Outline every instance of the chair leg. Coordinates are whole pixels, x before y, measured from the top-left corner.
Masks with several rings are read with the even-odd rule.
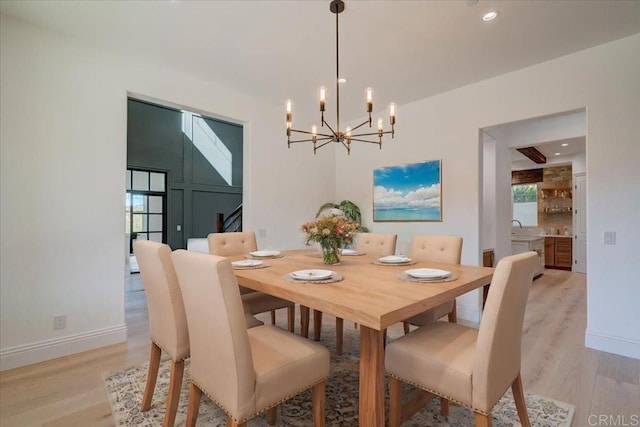
[[[410,331],[410,326],[408,322],[403,322],[403,326],[404,332],[405,335],[409,333]]]
[[[287,307],[287,318],[288,328],[289,332],[294,333],[295,325],[295,306],[291,306]]]
[[[323,313],[321,311],[315,310],[314,311],[314,341],[320,341],[321,334],[322,318]]]
[[[523,388],[520,373],[518,375],[512,384],[512,390],[520,422],[523,427],[530,427],[530,424],[527,412],[526,402],[525,401]]]
[[[492,425],[492,420],[490,414],[489,416],[476,412],[475,413],[475,426],[478,427],[491,427]]]
[[[325,427],[325,417],[326,419],[325,406],[326,392],[325,390],[326,386],[326,382],[324,381],[317,384],[313,387],[312,394],[312,403],[313,411],[314,427]]]
[[[277,406],[276,406],[267,410],[266,418],[267,420],[267,424],[270,425],[274,425],[276,424],[277,416]]]
[[[276,312],[275,310],[271,310],[271,324],[274,325],[276,324]]]
[[[448,315],[448,321],[451,323],[457,323],[457,306],[455,298],[453,302],[453,307],[451,311]]]
[[[402,382],[394,377],[389,377],[389,398],[390,402],[389,421],[389,427],[399,427],[401,423],[401,394]]]
[[[184,360],[178,361],[173,361],[172,359],[171,365],[169,389],[163,425],[165,427],[173,427],[175,423],[175,419],[177,411],[183,379],[184,369]]]
[[[242,423],[238,423],[230,417],[227,417],[227,427],[246,427],[246,422]]]
[[[150,359],[146,384],[141,407],[141,412],[147,412],[150,408],[157,379],[161,355],[161,350],[159,346],[152,341],[151,344]]]
[[[301,336],[305,338],[309,338],[309,327],[310,311],[309,307],[303,306],[301,304],[300,308],[301,324]]]
[[[195,427],[199,409],[202,393],[202,392],[195,384],[191,383],[190,386],[188,405],[187,414],[185,425],[187,427]]]
[[[449,414],[449,400],[441,397],[441,406],[440,411],[442,416],[447,417]]]
[[[341,355],[343,351],[343,319],[341,318],[336,318],[336,354]]]

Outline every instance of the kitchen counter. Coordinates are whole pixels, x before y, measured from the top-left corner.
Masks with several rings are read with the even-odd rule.
[[[536,235],[527,235],[511,234],[511,254],[517,254],[530,251],[536,252],[537,256],[537,264],[534,276],[534,278],[542,274],[544,269],[544,236]]]
[[[542,239],[547,236],[539,236],[519,235],[511,235],[511,241],[514,242],[534,242]]]
[[[570,238],[574,237],[572,235],[556,234],[546,234],[544,235],[539,236],[542,237],[548,237],[565,238]]]

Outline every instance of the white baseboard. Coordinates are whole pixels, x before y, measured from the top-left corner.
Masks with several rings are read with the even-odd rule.
[[[127,328],[125,323],[115,326],[57,338],[4,349],[0,349],[0,371],[11,369],[61,357],[94,349],[127,341]]]
[[[637,359],[640,359],[640,341],[627,338],[604,334],[586,330],[585,335],[585,347],[620,355]]]

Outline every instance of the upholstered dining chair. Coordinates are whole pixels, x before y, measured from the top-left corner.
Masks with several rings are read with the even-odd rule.
[[[190,350],[186,319],[183,302],[176,275],[171,258],[171,250],[168,245],[157,242],[145,240],[136,240],[133,245],[134,251],[140,270],[141,277],[146,294],[151,342],[151,349],[147,380],[141,406],[143,412],[148,411],[151,405],[156,383],[162,349],[171,357],[170,382],[163,426],[173,426],[175,420],[184,371],[184,360],[189,357]]]
[[[414,236],[409,255],[410,258],[417,261],[427,261],[450,264],[460,264],[461,260],[462,246],[463,241],[462,237],[454,236],[434,236],[423,235],[419,236]],[[423,326],[439,319],[447,315],[450,322],[457,323],[456,302],[454,299],[412,317],[404,321],[404,330],[405,334],[409,332],[409,325]]]
[[[419,328],[389,344],[385,352],[385,369],[389,375],[390,415],[390,427],[400,426],[401,420],[410,417],[412,413],[401,414],[401,384],[406,381],[421,390],[406,408],[414,412],[420,408],[414,402],[425,402],[439,395],[443,401],[441,411],[445,417],[448,413],[448,399],[474,410],[476,426],[491,426],[491,410],[507,389],[511,385],[521,425],[529,427],[529,423],[520,373],[522,327],[528,295],[537,261],[535,251],[502,258],[495,269],[479,330],[448,322],[434,322]]]
[[[257,250],[257,242],[254,232],[230,232],[228,233],[210,233],[207,237],[210,254],[226,257],[246,254]],[[243,302],[250,313],[254,315],[265,312],[271,312],[271,324],[276,324],[276,317],[275,310],[282,308],[287,308],[287,315],[288,331],[294,332],[295,310],[295,303],[244,287],[240,286],[240,292],[243,296]]]
[[[142,401],[141,409],[144,413],[150,409],[157,379],[162,349],[171,357],[170,382],[163,426],[173,426],[175,420],[184,371],[184,360],[189,357],[190,350],[187,324],[183,302],[171,256],[171,250],[168,245],[157,242],[145,240],[136,240],[133,245],[146,295],[151,343],[150,359],[147,380]],[[245,313],[245,321],[248,327],[254,327],[264,324],[249,313]]]
[[[394,254],[396,249],[397,234],[373,233],[358,233],[356,239],[356,251],[363,252],[372,257],[382,257]]]
[[[396,247],[397,234],[371,233],[357,233],[356,251],[365,253],[369,256],[376,257],[381,257],[395,254]],[[344,322],[342,318],[336,318],[336,354],[342,354],[343,350],[343,338]],[[316,341],[320,339],[322,320],[322,312],[314,309],[314,338]]]
[[[273,326],[265,325],[247,329],[242,314],[242,302],[238,285],[229,260],[221,257],[178,250],[172,256],[184,301],[191,346],[190,376],[191,380],[186,426],[195,426],[201,397],[203,392],[228,415],[227,426],[246,426],[247,421],[267,410],[268,424],[275,424],[277,407],[279,403],[307,389],[312,388],[314,426],[325,426],[325,386],[329,371],[329,352],[322,346]]]

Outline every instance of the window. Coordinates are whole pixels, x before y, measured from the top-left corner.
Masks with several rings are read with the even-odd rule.
[[[512,186],[513,215],[513,219],[521,222],[522,226],[538,226],[538,221],[537,184],[518,184]]]
[[[166,174],[162,173],[136,170],[127,170],[126,213],[126,233],[130,235],[130,251],[133,252],[133,241],[137,239],[166,242]]]

